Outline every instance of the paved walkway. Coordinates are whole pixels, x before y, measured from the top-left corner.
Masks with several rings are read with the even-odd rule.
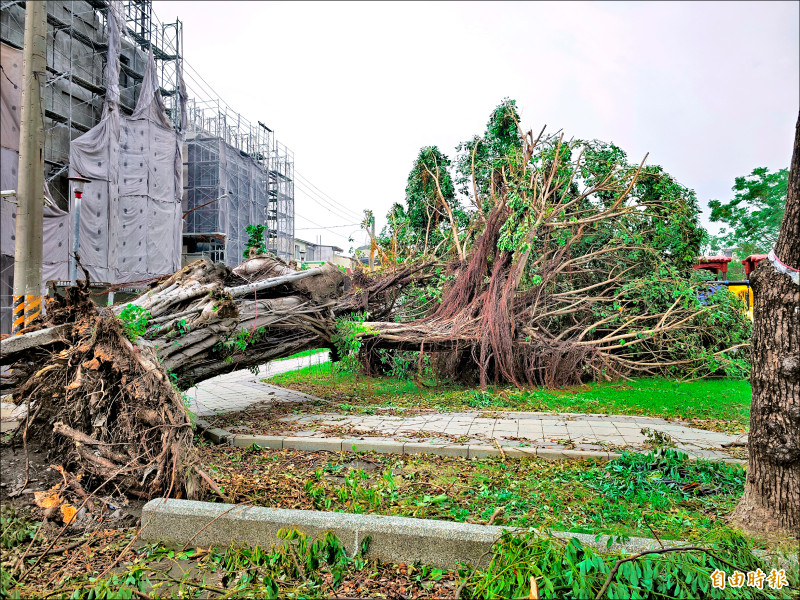
[[[190,410],[198,416],[205,417],[223,413],[239,411],[255,403],[272,400],[287,401],[295,400],[307,401],[310,397],[293,391],[262,383],[261,379],[314,364],[318,364],[328,360],[328,352],[298,358],[274,361],[260,366],[257,375],[246,369],[219,376],[201,383],[187,390],[186,394],[190,401]],[[3,432],[16,428],[18,422],[25,418],[25,407],[13,405],[10,401],[0,403],[0,420]]]
[[[191,402],[190,410],[199,416],[206,417],[227,412],[239,411],[255,403],[272,400],[297,400],[306,401],[309,397],[289,390],[262,383],[261,379],[281,373],[298,369],[307,366],[328,361],[328,351],[304,357],[274,361],[260,366],[257,375],[246,369],[233,372],[207,380],[186,391],[187,396]]]
[[[293,430],[287,434],[296,437],[324,437],[332,435],[370,439],[379,438],[407,442],[411,441],[450,445],[497,444],[504,447],[558,448],[582,451],[597,451],[627,449],[642,450],[652,445],[656,437],[660,437],[660,441],[695,456],[713,458],[731,458],[721,445],[737,440],[738,436],[693,428],[685,424],[652,417],[566,413],[521,412],[462,412],[438,413],[426,412],[409,416],[377,415],[345,415],[326,413],[305,416],[291,415],[281,418]]]

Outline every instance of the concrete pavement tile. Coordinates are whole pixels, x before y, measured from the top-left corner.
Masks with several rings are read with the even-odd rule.
[[[614,425],[610,424],[592,424],[592,430],[594,434],[598,436],[613,435],[619,435],[618,431]]]

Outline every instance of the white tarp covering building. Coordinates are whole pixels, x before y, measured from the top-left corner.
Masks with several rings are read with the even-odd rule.
[[[79,256],[92,281],[114,283],[139,281],[174,272],[180,268],[182,217],[181,206],[183,129],[176,133],[166,116],[160,93],[153,54],[150,54],[136,108],[130,117],[121,117],[119,111],[119,53],[121,22],[114,2],[109,11],[107,80],[108,85],[101,122],[71,143],[70,152],[70,176],[80,175],[93,180],[84,187],[80,216]],[[71,231],[75,211],[70,207]],[[44,244],[59,243],[54,237]],[[181,99],[185,102],[185,92],[180,90]]]

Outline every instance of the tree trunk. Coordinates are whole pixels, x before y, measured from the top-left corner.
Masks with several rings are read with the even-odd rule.
[[[763,260],[752,276],[754,295],[754,328],[752,340],[752,398],[749,443],[748,473],[744,495],[733,516],[735,522],[745,529],[754,532],[784,531],[796,536],[800,530],[800,286],[787,274],[778,272],[771,261]],[[800,116],[797,125],[786,200],[786,209],[774,254],[790,270],[800,269]]]

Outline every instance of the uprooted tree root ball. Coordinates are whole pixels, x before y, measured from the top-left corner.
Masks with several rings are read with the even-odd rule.
[[[28,405],[28,418],[15,433],[15,438],[35,439],[49,450],[49,458],[82,475],[82,486],[92,490],[109,483],[126,494],[145,499],[161,496],[200,498],[219,488],[199,467],[199,458],[193,444],[193,428],[180,397],[149,347],[135,347],[124,335],[118,319],[107,310],[100,314],[78,288],[72,288],[65,301],[50,301],[48,314],[58,321],[68,317],[79,318],[60,329],[60,339],[47,350],[37,349],[36,356],[29,356],[29,364],[40,368],[19,387],[16,395]]]

